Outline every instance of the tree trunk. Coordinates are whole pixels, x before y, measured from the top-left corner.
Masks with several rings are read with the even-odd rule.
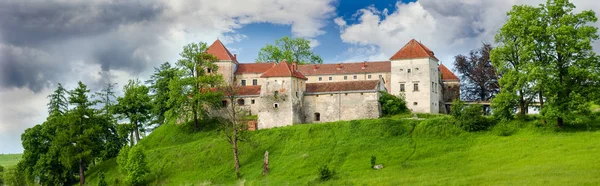
[[[521,117],[525,116],[526,110],[527,109],[526,106],[524,98],[523,91],[521,90],[519,90],[520,97],[519,100],[519,108],[520,108],[519,112],[519,116]]]
[[[135,143],[134,135],[132,134],[135,132],[131,131],[130,136],[130,147],[133,147]]]
[[[134,120],[134,130],[137,143],[138,142],[140,141],[139,132],[139,128],[137,123],[137,119],[135,122]]]
[[[85,183],[84,166],[84,164],[82,159],[80,159],[79,162],[79,170],[80,182],[80,186],[83,186]]]
[[[197,131],[198,131],[198,122],[197,111],[194,107],[193,109],[192,113],[193,111],[194,123],[194,130]]]
[[[557,126],[560,128],[562,128],[564,124],[563,118],[562,117],[558,117],[557,120]]]
[[[233,136],[233,149],[235,165],[235,173],[238,178],[240,177],[239,172],[239,167],[240,167],[238,155],[237,136],[237,132],[238,132],[236,128],[234,123]]]

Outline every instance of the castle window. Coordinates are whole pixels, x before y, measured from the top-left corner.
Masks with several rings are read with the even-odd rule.
[[[245,105],[245,100],[243,99],[238,99],[237,101],[238,105],[243,106]]]
[[[401,83],[403,84],[400,84],[400,92],[405,92],[405,84]]]
[[[253,79],[252,81],[252,85],[257,85],[257,79]]]
[[[432,85],[431,90],[433,92],[435,92],[435,84],[433,81],[431,84],[431,87]]]
[[[407,69],[407,73],[411,73],[411,69]]]
[[[368,75],[368,79],[371,79],[373,77],[370,75]]]
[[[415,68],[415,70],[419,70],[419,68]]]
[[[414,83],[413,87],[414,87],[413,91],[419,91],[419,88],[418,83]]]
[[[298,92],[295,92],[297,99],[299,97],[298,94]]]
[[[419,104],[417,102],[413,102],[414,107],[415,106]]]
[[[320,77],[319,76],[318,81],[322,81],[322,77]]]
[[[330,96],[333,96],[333,94],[330,94]]]
[[[316,112],[315,114],[314,112],[315,121],[320,121],[320,113]]]
[[[330,82],[332,79],[331,75],[328,79],[329,79]]]
[[[227,100],[222,100],[222,105],[220,106],[224,107],[227,107]]]
[[[246,86],[246,80],[241,80],[241,86]]]
[[[355,75],[354,74],[353,79],[357,79],[357,75]]]
[[[255,100],[253,99],[251,99],[251,104],[255,104]]]
[[[345,93],[346,97],[348,94],[349,93]]]
[[[207,73],[211,73],[213,71],[209,68],[207,68]]]
[[[344,80],[347,80],[347,76],[344,76]]]
[[[360,95],[363,95],[365,93],[360,93]]]
[[[402,69],[398,70],[402,72],[404,70]]]
[[[274,103],[274,108],[278,108],[279,103],[278,105],[278,103]]]

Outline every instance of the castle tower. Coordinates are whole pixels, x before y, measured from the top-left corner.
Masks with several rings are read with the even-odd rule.
[[[232,55],[229,51],[223,44],[220,40],[217,39],[212,45],[210,45],[206,52],[215,56],[216,56],[219,61],[215,62],[215,63],[219,68],[217,72],[217,73],[222,74],[225,82],[229,83],[229,84],[233,82],[235,77],[234,74],[239,64],[237,60],[237,56],[236,55]]]
[[[304,123],[303,104],[303,99],[306,88],[306,82],[307,78],[297,70],[296,62],[291,65],[283,61],[275,65],[260,76],[261,80],[260,102],[258,114],[258,128],[269,128],[292,125],[298,123]]]
[[[429,113],[439,113],[440,101],[442,91],[440,81],[440,76],[438,68],[438,64],[439,60],[435,57],[433,52],[416,40],[412,39],[402,48],[390,58],[391,66],[390,93],[394,95],[404,95],[407,102],[407,107],[414,112]]]

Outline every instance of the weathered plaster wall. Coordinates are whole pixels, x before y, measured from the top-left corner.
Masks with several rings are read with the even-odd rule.
[[[329,94],[309,95],[305,95],[304,100],[304,116],[307,123],[336,121],[341,120],[349,120],[371,118],[377,118],[381,116],[381,113],[378,101],[379,95],[375,92],[368,92],[360,93],[357,92],[353,93],[339,93]],[[315,121],[315,113],[320,113],[320,121]]]
[[[261,78],[263,81],[261,88],[260,102],[256,102],[259,104],[258,115],[258,129],[270,128],[291,125],[297,123],[304,123],[303,117],[302,103],[305,86],[304,80],[290,77],[274,77],[270,78]],[[275,91],[278,91],[277,96],[275,96]],[[274,107],[276,103],[278,107]]]
[[[407,102],[407,107],[414,112],[429,113],[439,113],[439,101],[441,86],[439,83],[439,75],[437,62],[430,58],[422,58],[420,59],[411,59],[391,61],[391,79],[390,86],[391,88],[389,92],[394,95],[398,95],[403,94]],[[401,92],[400,87],[403,83],[405,87],[405,91]],[[414,84],[418,84],[418,90],[414,90]],[[438,87],[434,89],[433,87]]]
[[[234,62],[230,61],[217,61],[219,62],[215,62],[215,63],[218,67],[217,73],[222,74],[224,79],[227,83],[229,83],[233,82],[234,74],[233,74],[235,71],[237,67],[237,66]]]

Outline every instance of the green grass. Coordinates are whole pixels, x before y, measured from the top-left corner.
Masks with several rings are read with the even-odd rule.
[[[189,128],[168,124],[160,127],[139,143],[145,150],[151,172],[147,177],[149,185],[309,185],[321,184],[326,185],[595,185],[600,183],[600,131],[557,130],[539,124],[535,121],[525,122],[517,121],[497,126],[485,132],[467,133],[452,125],[448,117],[441,116],[422,120],[406,119],[402,117],[301,125],[248,132],[244,133],[244,141],[240,146],[241,179],[236,179],[233,170],[233,157],[231,147],[216,129],[197,133],[186,132]],[[124,179],[114,159],[100,164],[88,171],[88,183],[96,185],[98,172],[105,172],[109,185],[119,185]],[[317,169],[325,163],[336,172],[332,180],[321,182],[318,178]],[[269,151],[270,173],[266,176],[261,176],[264,151]],[[384,168],[380,170],[370,169],[370,159],[372,155],[376,156],[377,164],[383,164]]]
[[[12,166],[17,164],[21,158],[22,154],[0,154],[0,166],[7,167]]]

